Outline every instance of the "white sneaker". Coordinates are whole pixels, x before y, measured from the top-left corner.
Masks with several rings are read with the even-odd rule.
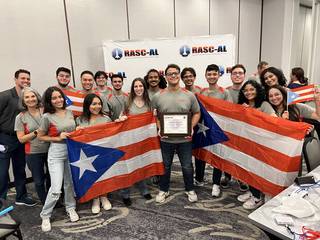
[[[156,197],[156,202],[158,203],[162,203],[166,200],[164,199],[169,196],[169,192],[159,191],[159,192]]]
[[[219,197],[220,193],[221,193],[220,186],[215,184],[214,184],[212,188],[212,196],[215,197]]]
[[[75,222],[79,220],[79,217],[75,209],[73,207],[71,210],[70,208],[67,212],[67,213],[69,216],[71,222]]]
[[[247,193],[242,194],[237,197],[237,200],[241,202],[246,202],[248,200],[252,197],[252,193],[249,191],[245,192]]]
[[[187,191],[185,192],[188,197],[189,202],[194,202],[198,201],[198,199],[197,195],[194,190],[190,191]]]
[[[41,228],[43,232],[47,232],[51,230],[51,227],[50,218],[42,218],[42,223]]]
[[[253,196],[250,198],[245,202],[244,201],[243,207],[246,209],[250,210],[255,209],[262,205],[263,204],[263,200],[264,199],[260,198],[259,199]]]
[[[91,209],[93,214],[98,214],[100,211],[100,201],[99,197],[94,199],[93,198],[92,207]]]
[[[112,206],[110,202],[107,197],[100,197],[101,203],[102,203],[102,207],[106,210],[110,210],[112,207]]]

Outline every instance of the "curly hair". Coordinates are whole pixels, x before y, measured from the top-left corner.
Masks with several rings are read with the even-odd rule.
[[[145,77],[144,78],[146,85],[147,89],[149,89],[149,81],[148,83],[149,74],[153,72],[156,73],[159,77],[160,82],[159,83],[159,88],[161,89],[165,89],[167,87],[167,83],[164,77],[164,76],[161,75],[158,70],[154,69],[150,69],[147,73]]]
[[[267,92],[266,97],[267,95],[267,100],[276,112],[278,112],[278,113],[281,117],[285,110],[289,112],[289,120],[294,121],[300,121],[300,112],[296,105],[295,104],[287,105],[287,91],[284,87],[277,85],[275,86],[273,86],[268,89]],[[282,113],[277,111],[277,107],[271,103],[269,97],[269,93],[272,89],[276,89],[279,90],[283,98],[282,104],[283,108],[283,109]]]
[[[238,104],[242,104],[244,103],[249,104],[249,102],[247,98],[245,97],[244,92],[245,87],[250,84],[251,85],[256,89],[256,96],[254,100],[255,102],[254,108],[259,108],[265,100],[265,92],[263,88],[259,83],[254,80],[248,80],[248,81],[244,83],[239,92]]]
[[[277,77],[278,81],[278,85],[282,86],[286,86],[286,83],[287,81],[282,71],[281,70],[274,67],[269,67],[262,71],[261,76],[260,74],[260,79],[262,86],[266,89],[270,88],[269,87],[265,82],[265,78],[264,77],[267,72],[269,72],[273,74]]]

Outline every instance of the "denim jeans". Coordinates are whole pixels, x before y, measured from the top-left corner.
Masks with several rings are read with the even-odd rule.
[[[16,200],[20,200],[24,198],[27,194],[26,185],[26,177],[25,168],[26,164],[25,160],[24,145],[19,142],[16,136],[7,135],[3,133],[0,133],[0,143],[8,147],[7,153],[0,152],[0,198],[6,199],[7,195],[9,178],[9,174],[8,172],[10,164],[10,159],[12,159],[12,166],[14,178],[14,182],[16,190]]]
[[[138,188],[142,196],[147,195],[145,194],[149,194],[149,191],[147,187],[146,182],[147,181],[144,180],[140,181],[135,184]],[[120,190],[120,194],[122,197],[123,198],[129,198],[130,196],[130,186],[129,188],[125,188]]]
[[[186,191],[190,191],[194,189],[193,180],[193,176],[192,153],[192,142],[176,143],[171,143],[160,141],[162,156],[165,169],[165,174],[160,177],[160,181],[159,185],[161,191],[167,192],[169,189],[170,182],[171,168],[175,151],[179,158],[182,169],[183,177]]]
[[[30,170],[31,171],[35,187],[35,189],[40,200],[42,204],[44,204],[46,199],[47,193],[48,188],[49,190],[50,184],[50,177],[48,173],[47,160],[48,153],[35,153],[33,154],[28,154],[26,155],[26,159],[27,165]]]
[[[195,158],[195,179],[199,182],[203,182],[204,180],[204,176],[205,172],[206,162],[201,160],[197,158]]]
[[[48,157],[48,165],[51,181],[51,186],[48,192],[46,200],[41,213],[39,214],[43,218],[50,218],[54,207],[59,199],[61,193],[62,183],[64,188],[64,200],[67,211],[71,209],[75,209],[76,203],[74,196],[73,184],[71,176],[70,166],[69,165],[67,147],[65,143],[51,143],[49,148]]]

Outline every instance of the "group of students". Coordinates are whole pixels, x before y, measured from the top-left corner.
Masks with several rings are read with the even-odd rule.
[[[318,121],[320,117],[320,94],[315,93],[315,109],[303,104],[287,105],[287,95],[286,80],[281,70],[269,66],[263,62],[258,64],[258,74],[246,81],[246,68],[240,64],[233,66],[230,71],[232,86],[225,89],[217,85],[221,74],[218,66],[212,63],[206,67],[205,77],[209,85],[206,89],[195,85],[196,73],[192,67],[185,68],[180,72],[179,66],[172,64],[168,65],[163,76],[155,69],[151,69],[144,78],[137,78],[132,81],[130,93],[122,92],[123,79],[121,75],[111,75],[111,88],[107,86],[107,76],[105,72],[99,70],[95,75],[89,71],[85,71],[80,74],[82,90],[76,90],[69,85],[71,74],[69,69],[61,67],[56,70],[57,86],[49,87],[44,93],[42,99],[36,90],[30,87],[30,72],[21,69],[15,76],[16,80],[21,88],[19,95],[19,108],[21,112],[16,116],[14,129],[19,140],[25,147],[26,161],[33,177],[37,194],[43,205],[41,213],[43,231],[51,231],[50,217],[60,197],[63,188],[64,203],[71,222],[77,221],[79,217],[76,211],[76,203],[65,141],[72,131],[101,123],[125,121],[128,115],[134,115],[154,111],[158,117],[163,113],[174,112],[192,112],[191,124],[193,128],[200,120],[200,108],[194,94],[201,94],[254,108],[271,116],[284,118],[294,121],[301,121],[305,118],[310,118]],[[203,186],[205,177],[205,162],[199,159],[195,159],[195,179],[192,161],[192,144],[191,136],[170,138],[161,136],[159,131],[161,149],[165,171],[164,175],[160,176],[159,185],[160,190],[156,198],[156,202],[164,202],[169,193],[171,167],[174,154],[178,155],[181,164],[187,197],[190,202],[194,202],[198,199],[194,189],[194,185]],[[237,197],[245,209],[253,209],[263,204],[263,197],[260,191],[239,181],[240,190],[246,192]],[[82,114],[76,117],[71,111],[66,109],[66,91],[80,92],[85,95]],[[231,177],[227,172],[222,179],[222,171],[214,167],[212,181],[213,181],[212,196],[217,198],[221,193],[221,188],[226,188],[230,186]],[[106,194],[93,200],[92,207],[92,213],[99,213],[101,205],[105,210],[109,210],[112,206]],[[152,198],[144,180],[136,184],[145,200]],[[130,188],[119,190],[126,206],[131,206]],[[305,85],[305,77],[301,83],[296,75],[288,86]],[[19,77],[29,75],[29,81],[20,81]],[[184,88],[180,87],[180,76],[184,84]],[[161,124],[158,118],[157,125],[160,130]],[[50,170],[48,174],[45,169]]]

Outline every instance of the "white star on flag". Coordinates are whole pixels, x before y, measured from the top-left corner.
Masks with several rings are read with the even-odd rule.
[[[79,173],[79,178],[80,180],[86,170],[93,171],[93,172],[97,172],[92,163],[99,155],[96,155],[91,157],[87,157],[87,156],[83,151],[81,148],[80,156],[79,160],[71,163],[70,164],[74,166],[79,168],[80,172]]]
[[[197,124],[199,128],[197,134],[202,133],[203,133],[206,138],[206,131],[209,129],[206,125],[205,127],[204,120],[202,120],[202,122]]]

